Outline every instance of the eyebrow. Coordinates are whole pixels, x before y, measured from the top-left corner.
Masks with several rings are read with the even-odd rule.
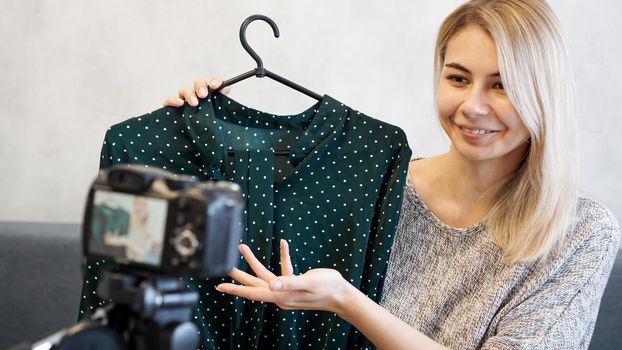
[[[447,67],[457,69],[466,73],[471,74],[471,72],[465,67],[458,63],[451,62],[444,65]],[[500,77],[500,73],[498,72],[496,72],[489,75],[491,77]]]

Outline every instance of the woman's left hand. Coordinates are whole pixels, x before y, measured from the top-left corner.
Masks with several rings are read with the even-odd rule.
[[[248,246],[241,244],[239,248],[242,255],[257,276],[253,276],[236,268],[234,268],[228,275],[242,284],[224,283],[220,284],[215,288],[221,292],[242,297],[251,300],[274,303],[281,308],[287,310],[301,309],[306,310],[322,310],[340,314],[349,297],[356,289],[344,279],[337,270],[322,268],[312,269],[301,275],[293,275],[293,269],[290,258],[288,244],[284,239],[280,243],[281,267],[281,276],[276,276],[259,262]]]

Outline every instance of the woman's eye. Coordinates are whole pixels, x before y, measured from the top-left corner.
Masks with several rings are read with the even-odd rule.
[[[446,76],[448,77],[446,78],[451,82],[459,85],[463,85],[469,82],[464,77],[455,75]]]
[[[497,84],[496,82],[493,86],[494,89],[497,89],[504,90],[503,83],[499,82]]]

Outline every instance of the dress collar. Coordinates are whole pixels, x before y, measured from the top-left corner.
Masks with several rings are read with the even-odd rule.
[[[302,165],[311,153],[318,155],[324,152],[332,142],[343,130],[349,108],[328,95],[324,95],[322,99],[304,111],[294,115],[277,115],[256,110],[243,105],[221,93],[210,91],[207,97],[201,100],[198,106],[193,107],[186,104],[182,109],[182,115],[185,125],[185,130],[189,135],[207,170],[212,171],[220,169],[227,156],[227,150],[230,146],[226,144],[225,130],[219,130],[214,127],[216,118],[233,124],[256,128],[278,129],[283,128],[294,128],[304,130],[303,134],[295,144],[291,145],[290,154],[290,160],[295,167]]]

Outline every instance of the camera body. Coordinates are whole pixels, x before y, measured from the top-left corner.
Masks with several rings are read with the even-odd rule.
[[[151,275],[213,277],[226,275],[237,263],[238,255],[237,246],[240,242],[243,201],[239,185],[226,181],[216,181],[200,182],[189,176],[175,174],[162,170],[139,165],[121,165],[100,171],[89,191],[82,228],[82,248],[84,257],[99,258],[114,262],[123,270],[136,275]]]
[[[119,165],[100,171],[89,190],[82,228],[82,251],[85,258],[104,259],[116,266],[105,266],[97,291],[100,297],[110,302],[79,323],[56,333],[34,344],[22,343],[9,350],[35,349],[40,350],[76,350],[88,348],[95,350],[181,350],[196,349],[199,343],[198,328],[190,319],[199,299],[198,291],[184,284],[182,276],[207,278],[225,276],[236,265],[239,255],[237,247],[241,238],[244,201],[239,185],[226,181],[200,182],[189,176],[174,174],[164,170],[140,165]]]

